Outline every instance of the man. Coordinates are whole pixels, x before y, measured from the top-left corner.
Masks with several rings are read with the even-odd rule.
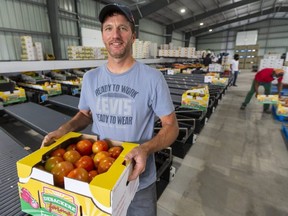
[[[237,86],[236,83],[239,71],[239,55],[237,54],[235,54],[234,57],[231,62],[230,66],[231,72],[233,76],[233,80],[232,84],[233,86]]]
[[[133,216],[137,215],[142,216],[156,216],[157,205],[156,188],[156,169],[154,157],[154,153],[169,146],[174,142],[178,135],[179,129],[168,87],[162,74],[158,71],[148,66],[138,62],[132,57],[132,45],[136,37],[135,32],[135,25],[132,13],[128,8],[122,5],[115,4],[111,4],[104,7],[99,14],[99,19],[101,23],[102,38],[108,52],[108,62],[100,67],[85,73],[79,104],[79,112],[68,122],[55,131],[48,134],[42,142],[42,146],[48,145],[56,139],[71,131],[78,131],[86,127],[92,122],[92,131],[99,135],[100,139],[111,138],[109,139],[140,143],[139,147],[135,148],[127,154],[126,159],[135,161],[135,166],[128,180],[134,180],[139,176],[140,184],[137,192],[129,207],[127,215]],[[155,114],[162,120],[162,129],[153,138]]]
[[[279,97],[281,96],[282,86],[282,80],[284,72],[284,70],[283,69],[269,68],[265,68],[256,73],[256,74],[251,86],[250,90],[247,94],[245,100],[242,104],[240,108],[240,109],[244,110],[251,99],[254,93],[256,93],[257,98],[259,86],[263,86],[265,90],[265,94],[269,96],[271,89],[271,83],[272,81],[277,79],[278,83],[277,84]],[[269,109],[269,104],[264,104],[263,107],[263,112],[268,113],[272,113]]]
[[[208,67],[210,63],[211,65],[212,63],[211,55],[209,52],[203,60],[203,63],[205,67]]]

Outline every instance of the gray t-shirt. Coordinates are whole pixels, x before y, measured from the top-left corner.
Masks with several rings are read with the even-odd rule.
[[[114,74],[109,71],[106,64],[98,68],[88,71],[84,76],[79,105],[79,110],[91,110],[93,119],[92,132],[99,135],[100,139],[108,139],[138,143],[140,144],[151,139],[153,135],[155,116],[163,116],[168,115],[174,111],[174,107],[171,98],[167,84],[161,72],[146,65],[136,61],[134,65],[127,72],[120,74]],[[139,190],[147,187],[156,181],[156,170],[154,156],[153,154],[148,157],[145,172],[141,174],[140,179]]]

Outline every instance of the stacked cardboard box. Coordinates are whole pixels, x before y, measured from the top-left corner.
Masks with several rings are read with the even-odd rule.
[[[132,50],[133,52],[133,57],[139,59],[141,59],[146,58],[144,59],[151,58],[156,58],[157,54],[157,43],[153,43],[149,41],[142,41],[138,39],[137,38],[133,44]]]
[[[209,64],[209,66],[208,67],[210,72],[223,72],[223,66],[219,64],[213,63],[214,64]]]
[[[35,60],[35,58],[33,46],[32,37],[30,36],[21,36],[21,48],[22,52],[21,56],[21,60]]]
[[[260,64],[259,69],[260,70],[264,68],[282,68],[284,60],[285,59],[281,59],[281,54],[265,54],[263,59],[260,60]]]
[[[25,61],[36,60],[44,60],[43,53],[43,51],[42,46],[40,42],[35,42],[33,45],[32,37],[30,36],[21,36],[21,49],[22,51],[21,56],[21,60]]]
[[[68,55],[68,59],[71,60],[90,60],[99,59],[103,59],[107,58],[107,52],[106,48],[98,47],[77,46],[76,46],[69,46],[67,49]]]
[[[259,64],[259,60],[258,55],[259,45],[243,45],[241,46],[235,46],[235,54],[239,54],[239,69],[252,69],[253,66]]]
[[[166,49],[170,46],[161,45],[161,49],[158,52],[158,56],[161,57],[174,57],[191,58],[197,58],[197,54],[196,53],[202,52],[200,51],[195,51],[195,47],[174,47],[174,49]],[[172,47],[171,44],[170,47]]]
[[[43,50],[42,48],[42,44],[39,42],[35,42],[34,44],[34,48],[35,56],[37,60],[44,60]]]

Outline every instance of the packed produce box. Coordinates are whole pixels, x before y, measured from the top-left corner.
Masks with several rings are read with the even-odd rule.
[[[218,78],[216,79],[220,78],[220,74],[218,73],[213,72],[209,72],[208,74],[207,72],[204,78],[204,83],[212,83],[213,79]]]
[[[128,182],[128,177],[131,172],[134,164],[124,159],[126,154],[139,144],[107,140],[97,140],[96,136],[71,132],[62,137],[50,146],[42,148],[25,157],[17,162],[17,169],[19,180],[18,184],[21,207],[21,210],[31,215],[45,215],[49,216],[56,215],[81,215],[90,216],[95,215],[102,216],[113,215],[122,216],[126,215],[127,209],[137,190],[139,183],[138,179]]]
[[[288,115],[288,97],[283,97],[283,95],[280,99],[279,97],[279,101],[277,105],[275,105],[276,107],[276,114],[279,116],[283,116],[287,117]]]
[[[18,75],[14,76],[10,76],[10,79],[16,82],[18,86],[30,89],[38,90],[47,92],[48,96],[52,96],[61,94],[62,92],[60,83],[56,83],[51,81],[51,78],[47,77],[43,76],[45,75],[40,75],[37,73],[33,71],[29,72],[24,72]]]
[[[12,82],[7,78],[0,76],[0,105],[7,105],[26,101],[26,94],[24,89],[16,86],[14,82]]]
[[[212,84],[220,86],[227,86],[228,84],[228,78],[219,78],[213,77],[211,81]]]
[[[209,102],[209,90],[207,85],[200,85],[184,92],[182,95],[181,107],[192,108],[198,110],[207,110],[207,109]]]
[[[277,95],[257,95],[257,101],[262,104],[277,104],[279,100],[279,96]]]
[[[283,116],[287,117],[288,115],[288,106],[285,106],[281,104],[278,104],[276,108],[278,108],[276,110],[276,114],[279,116]]]

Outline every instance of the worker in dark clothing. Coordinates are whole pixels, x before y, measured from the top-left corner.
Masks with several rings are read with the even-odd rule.
[[[259,86],[263,86],[265,90],[265,94],[267,95],[271,94],[271,82],[276,79],[278,80],[278,85],[277,83],[279,97],[281,96],[282,86],[282,79],[284,74],[284,70],[283,69],[269,68],[264,68],[256,73],[255,77],[252,83],[250,90],[247,94],[245,100],[242,104],[240,109],[244,110],[251,99],[254,93],[255,93],[257,98]],[[263,107],[263,112],[268,113],[272,113],[269,109],[269,104],[264,104]]]
[[[205,67],[210,66],[208,65],[212,63],[211,55],[209,52],[203,60],[203,63]]]

